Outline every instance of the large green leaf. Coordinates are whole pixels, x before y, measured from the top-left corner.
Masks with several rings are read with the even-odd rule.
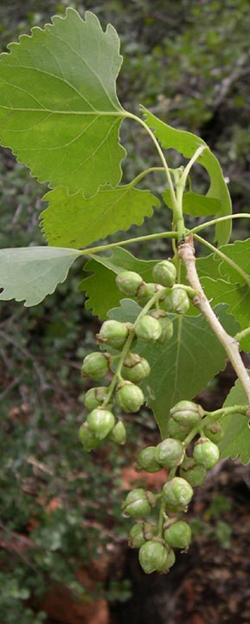
[[[159,200],[147,190],[140,190],[128,185],[113,189],[107,186],[99,190],[92,198],[86,199],[81,191],[74,195],[69,195],[66,187],[59,187],[45,195],[43,199],[49,201],[49,207],[41,213],[42,229],[49,244],[59,246],[69,246],[73,248],[82,248],[119,230],[127,230],[132,224],[141,225],[145,216],[151,217],[153,212],[152,206],[160,206]]]
[[[172,148],[181,153],[186,158],[190,159],[201,145],[207,146],[198,159],[197,162],[201,164],[208,172],[210,179],[210,186],[206,195],[207,197],[219,200],[220,207],[218,211],[216,208],[216,216],[223,216],[231,214],[231,200],[228,190],[219,162],[203,140],[192,133],[175,129],[164,123],[143,107],[142,108],[146,122],[149,127],[154,129],[155,134],[164,149]],[[230,221],[218,223],[216,227],[216,237],[220,245],[226,243],[230,236],[231,226]]]
[[[220,370],[224,368],[226,355],[218,340],[202,316],[195,317],[187,316],[179,318],[173,316],[174,328],[174,334],[172,339],[164,345],[159,344],[147,345],[139,340],[134,349],[149,361],[151,368],[151,373],[144,384],[144,388],[148,402],[153,411],[163,437],[166,437],[169,411],[174,404],[180,400],[185,399],[189,400],[194,398],[197,393],[202,390],[209,380]],[[131,301],[123,300],[120,307],[110,311],[109,317],[124,321],[133,321]],[[235,319],[226,314],[225,306],[221,305],[216,308],[216,313],[224,327],[231,333],[235,333],[238,327]],[[136,304],[134,304],[135,318],[138,312]]]
[[[220,210],[221,203],[218,199],[211,197],[203,196],[192,191],[189,191],[183,194],[183,213],[199,217],[213,215]],[[172,203],[171,194],[168,188],[163,194],[163,198],[165,202],[168,207],[172,208]]]
[[[79,286],[79,290],[85,290],[88,298],[86,305],[87,308],[91,308],[96,315],[101,319],[106,319],[109,309],[119,305],[122,294],[118,288],[115,281],[116,275],[125,269],[134,271],[139,273],[145,281],[149,282],[153,280],[152,274],[152,270],[157,261],[146,261],[137,259],[129,252],[121,248],[116,248],[110,256],[106,257],[98,255],[93,255],[91,260],[86,263],[84,267],[84,271],[89,271],[93,274],[83,279]]]
[[[17,301],[24,301],[24,305],[29,306],[36,305],[42,301],[47,294],[53,293],[57,285],[65,280],[70,267],[74,261],[80,254],[78,251],[71,249],[63,249],[51,247],[27,247],[29,248],[4,249],[0,250],[0,288],[4,289],[0,294],[0,300],[7,300],[14,299]]]
[[[101,184],[110,183],[115,186],[121,179],[120,163],[126,152],[118,142],[120,122],[126,114],[116,96],[115,81],[120,69],[122,58],[119,53],[119,37],[111,25],[103,32],[97,17],[88,11],[85,22],[74,9],[68,8],[64,18],[57,16],[42,30],[36,27],[32,29],[32,36],[22,35],[18,43],[9,44],[10,53],[1,54],[0,71],[0,134],[2,145],[10,147],[17,156],[20,162],[24,162],[41,182],[49,181],[51,187],[66,185],[73,194],[82,188],[87,196],[93,195]]]
[[[221,422],[224,432],[224,436],[219,445],[222,458],[230,457],[233,459],[240,458],[242,463],[245,465],[250,461],[250,440],[249,417],[236,412],[222,418]],[[246,395],[239,380],[237,380],[236,384],[230,391],[224,403],[223,407],[231,407],[235,405],[244,405],[248,403]]]

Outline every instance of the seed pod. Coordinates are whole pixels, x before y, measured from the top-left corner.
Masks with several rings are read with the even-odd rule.
[[[88,411],[92,411],[94,409],[99,407],[104,401],[106,399],[109,388],[100,386],[101,387],[96,387],[89,389],[86,393],[84,397],[84,404]]]
[[[185,427],[183,427],[172,418],[170,418],[168,424],[168,435],[171,437],[181,441],[184,441],[188,434],[190,430]]]
[[[99,334],[97,334],[97,338],[98,342],[106,344],[115,349],[120,350],[122,349],[126,341],[128,336],[129,330],[128,324],[123,323],[115,320],[108,320],[103,323],[101,328]]]
[[[156,503],[156,498],[152,492],[146,491],[142,488],[138,488],[129,492],[126,498],[122,505],[122,509],[126,515],[133,517],[138,518],[145,516],[149,514]]]
[[[216,444],[221,441],[224,435],[224,433],[221,424],[218,422],[211,422],[206,425],[203,430],[204,432],[204,436],[206,437]]]
[[[166,468],[171,468],[180,465],[184,457],[185,453],[185,449],[180,441],[172,438],[167,438],[160,443],[156,448],[155,457],[157,462],[162,466]]]
[[[190,484],[184,479],[180,477],[175,477],[168,481],[167,481],[163,487],[163,495],[166,505],[167,509],[172,512],[182,511],[186,510],[187,506],[191,500],[193,495],[193,490]]]
[[[90,412],[87,418],[87,423],[91,432],[94,433],[95,437],[99,440],[104,439],[109,433],[115,425],[115,418],[112,412],[106,409],[96,408]]]
[[[214,467],[219,461],[220,453],[218,446],[208,439],[206,438],[200,438],[194,447],[193,456],[196,462],[205,466],[206,469],[208,470]]]
[[[187,523],[183,521],[177,521],[165,529],[164,534],[164,538],[167,543],[173,548],[187,549],[190,544],[192,537],[191,529]]]
[[[99,352],[92,352],[84,358],[83,363],[81,369],[81,377],[89,377],[94,380],[103,379],[109,370],[107,357],[103,354]]]
[[[153,269],[153,277],[155,281],[165,287],[171,287],[174,285],[176,278],[177,275],[175,265],[171,262],[167,260],[163,260],[155,265]]]
[[[113,428],[108,435],[108,439],[114,443],[120,445],[124,445],[126,442],[126,430],[124,425],[122,421],[120,421],[115,424]]]
[[[100,440],[96,438],[96,437],[92,431],[91,432],[86,422],[80,427],[79,432],[79,438],[82,444],[85,451],[89,452],[95,448],[100,445]]]
[[[172,338],[174,329],[172,320],[168,317],[165,311],[161,310],[154,310],[150,312],[150,316],[157,319],[161,326],[162,332],[160,337],[159,340],[160,343],[163,343]]]
[[[139,383],[150,374],[150,366],[147,360],[137,354],[133,353],[129,353],[124,360],[123,365],[121,370],[121,374],[123,378],[132,382],[136,384]]]
[[[140,564],[146,574],[149,574],[156,571],[166,573],[169,569],[175,562],[175,557],[174,552],[163,544],[154,540],[150,540],[145,543],[141,547],[139,551],[139,558]]]
[[[116,402],[119,407],[123,410],[127,412],[131,412],[133,413],[138,411],[143,404],[145,399],[144,400],[144,395],[140,387],[128,381],[123,381],[118,384],[117,388],[116,397]]]
[[[182,467],[181,466],[180,472],[180,476],[184,478],[192,487],[197,487],[203,485],[206,478],[207,472],[206,467],[201,464],[197,464],[187,469]]]
[[[175,422],[182,426],[186,428],[190,431],[193,427],[199,423],[201,419],[204,414],[204,412],[201,406],[190,401],[179,401],[170,411],[171,416]]]
[[[162,469],[162,467],[156,459],[156,447],[152,446],[150,446],[145,448],[139,453],[137,461],[137,470],[144,470],[150,473],[153,473],[158,471]]]
[[[131,529],[129,535],[129,546],[132,548],[140,548],[147,540],[151,540],[157,533],[158,529],[157,526],[145,522],[141,522],[134,525]]]
[[[167,294],[164,300],[164,306],[167,311],[176,313],[180,314],[184,314],[188,311],[190,303],[188,296],[186,292],[183,288],[175,288]]]
[[[139,288],[137,292],[137,298],[139,305],[143,306],[157,293],[161,291],[162,291],[162,296],[159,300],[163,301],[165,296],[165,290],[160,284],[152,283],[147,283],[143,282]]]
[[[120,291],[124,293],[129,296],[136,296],[139,288],[144,282],[142,277],[138,273],[131,271],[122,271],[116,278],[116,282]]]
[[[154,342],[158,340],[161,336],[162,330],[161,326],[158,320],[149,315],[145,315],[136,323],[135,328],[135,333],[138,338],[144,341],[149,342]]]

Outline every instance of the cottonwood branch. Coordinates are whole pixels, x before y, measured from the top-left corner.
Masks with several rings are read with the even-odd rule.
[[[202,288],[196,269],[195,249],[193,242],[193,236],[189,235],[179,247],[178,254],[185,266],[187,279],[190,285],[197,293],[193,299],[193,303],[200,311],[210,326],[225,350],[239,379],[246,394],[249,405],[250,406],[250,380],[249,376],[241,358],[238,345],[236,339],[227,333],[216,316]],[[248,415],[250,415],[250,407],[249,408]]]

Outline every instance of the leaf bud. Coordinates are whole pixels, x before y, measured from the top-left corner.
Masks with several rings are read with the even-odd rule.
[[[138,303],[142,306],[146,305],[151,298],[157,293],[161,291],[162,291],[162,296],[159,300],[163,301],[166,293],[164,288],[160,284],[152,283],[147,283],[143,282],[139,288],[137,292],[137,297]]]
[[[139,453],[137,460],[137,469],[138,471],[143,470],[148,471],[146,472],[152,473],[156,472],[162,469],[162,467],[156,459],[156,447],[152,446],[149,446],[145,448]]]
[[[196,443],[194,447],[193,456],[195,460],[198,464],[202,464],[207,470],[211,469],[218,463],[220,456],[220,452],[218,446],[211,441],[207,438],[200,438]]]
[[[162,329],[160,324],[158,320],[149,315],[145,315],[136,323],[135,328],[135,333],[138,338],[144,341],[149,342],[153,342],[157,341],[160,337],[162,333]]]
[[[124,445],[126,442],[126,430],[124,425],[122,421],[118,421],[108,435],[108,439],[114,443],[120,445]]]
[[[188,468],[182,466],[180,470],[180,476],[184,478],[192,487],[197,487],[203,485],[206,478],[207,472],[206,468],[202,464],[198,464]]]
[[[141,546],[139,553],[139,561],[141,566],[146,574],[149,574],[156,571],[159,572],[166,573],[175,562],[175,557],[174,552],[165,545],[160,542],[152,540],[150,540]]]
[[[105,386],[105,387],[99,386],[101,387],[98,387],[90,388],[86,393],[84,397],[84,404],[88,411],[91,411],[96,408],[100,406],[104,401],[106,399],[109,388]]]
[[[190,302],[188,296],[186,292],[183,288],[175,288],[169,292],[165,297],[164,302],[164,306],[167,311],[180,314],[184,314],[189,310]]]
[[[104,439],[109,433],[115,425],[115,418],[112,412],[106,409],[100,408],[96,408],[90,412],[87,418],[87,423],[91,432],[94,433],[95,437],[100,440]]]
[[[173,438],[167,438],[160,443],[156,448],[155,456],[156,460],[159,464],[165,468],[171,468],[180,465],[183,459],[185,454],[185,450],[182,443],[180,441]]]
[[[99,334],[97,334],[97,339],[99,343],[103,343],[118,350],[122,349],[127,339],[129,333],[129,329],[128,324],[124,323],[114,320],[108,320],[103,323],[101,328]]]
[[[146,359],[135,353],[129,353],[124,360],[123,365],[121,370],[121,374],[123,378],[132,382],[136,384],[139,383],[150,374],[150,367],[149,363]]]
[[[96,438],[96,437],[92,431],[91,432],[86,422],[80,427],[79,432],[79,438],[82,444],[85,451],[89,452],[95,448],[100,445],[100,440]]]
[[[181,441],[184,441],[188,434],[190,430],[190,428],[183,427],[172,418],[170,418],[168,424],[168,435],[171,437]]]
[[[154,494],[150,491],[146,491],[142,488],[137,488],[129,493],[126,498],[122,505],[122,509],[126,515],[133,517],[138,518],[145,516],[149,514],[156,503],[156,498]]]
[[[92,352],[85,357],[81,368],[81,377],[89,377],[94,380],[103,379],[107,373],[109,369],[108,362],[106,355],[99,352]]]
[[[167,509],[174,512],[181,511],[185,511],[187,508],[187,506],[191,500],[193,495],[193,490],[190,484],[186,480],[181,477],[173,477],[171,480],[167,481],[163,487],[163,495],[166,505]]]
[[[124,293],[129,296],[136,296],[139,288],[144,282],[142,277],[138,273],[131,271],[124,271],[117,275],[116,280],[117,285],[120,291]]]
[[[216,444],[221,441],[224,435],[224,433],[221,425],[218,421],[216,422],[206,423],[208,424],[203,428],[204,436],[208,438],[213,442]]]
[[[180,425],[187,428],[190,431],[193,427],[199,423],[201,419],[204,414],[204,412],[201,406],[197,404],[190,401],[185,401],[185,400],[177,403],[170,411],[171,417]]]
[[[144,395],[140,387],[136,385],[129,381],[123,381],[118,384],[117,388],[116,397],[116,402],[119,407],[126,412],[130,412],[133,413],[139,411],[144,402]]]
[[[186,549],[190,545],[192,537],[190,526],[186,522],[182,521],[178,521],[173,523],[165,529],[164,534],[164,538],[168,545],[174,548]]]
[[[175,265],[171,262],[167,260],[162,260],[164,261],[159,262],[154,266],[153,271],[153,277],[155,281],[165,287],[172,287],[175,282],[177,274]]]

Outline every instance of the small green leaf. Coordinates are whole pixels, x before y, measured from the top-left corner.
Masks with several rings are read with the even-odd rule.
[[[84,199],[82,191],[74,195],[69,195],[66,187],[59,187],[45,195],[43,199],[49,201],[49,207],[41,213],[42,222],[41,227],[49,244],[59,246],[68,246],[72,248],[82,248],[119,230],[127,230],[132,224],[141,225],[145,216],[151,217],[153,212],[152,206],[160,206],[159,200],[147,190],[140,190],[127,185],[112,189],[108,186],[99,190],[92,198]]]
[[[117,247],[110,257],[105,257],[98,255],[93,255],[91,260],[86,263],[84,267],[84,271],[91,271],[93,274],[83,279],[79,286],[79,290],[86,290],[87,297],[89,298],[86,304],[86,308],[91,308],[96,315],[101,319],[106,318],[109,310],[114,307],[118,306],[121,298],[121,293],[115,282],[116,276],[125,269],[137,272],[142,276],[144,280],[148,282],[153,281],[152,271],[157,261],[149,261],[139,260],[127,251],[121,248]]]
[[[157,342],[152,345],[147,345],[139,341],[136,345],[136,352],[147,359],[152,370],[146,381],[142,383],[142,388],[153,411],[161,432],[162,438],[166,437],[170,409],[180,400],[189,400],[194,398],[198,392],[202,390],[209,380],[225,365],[226,355],[215,335],[201,315],[196,317],[186,316],[181,318],[171,315],[174,325],[174,334],[171,340],[163,345]],[[136,308],[132,309],[130,300],[123,300],[120,307],[109,311],[109,317],[117,320],[134,321],[132,314],[136,312]],[[226,330],[233,334],[236,333],[238,327],[234,318],[226,314],[225,305],[216,307],[216,313]]]
[[[230,457],[233,459],[240,458],[241,462],[245,465],[250,461],[250,440],[249,417],[236,412],[235,413],[224,417],[220,421],[224,431],[224,436],[222,440],[218,445],[220,449],[222,458]],[[230,407],[235,405],[248,404],[248,401],[245,393],[239,380],[237,380],[234,387],[230,391],[222,407]]]
[[[189,191],[183,194],[183,213],[199,217],[200,216],[206,216],[213,215],[220,211],[221,204],[219,200],[215,198],[201,195],[197,194],[192,191]],[[163,198],[167,206],[172,209],[172,203],[170,191],[167,189],[163,194]]]
[[[17,301],[24,301],[25,306],[32,306],[36,305],[42,301],[46,295],[53,293],[57,285],[65,280],[70,267],[80,253],[72,249],[65,249],[50,247],[30,247],[22,248],[4,249],[0,250],[0,288],[4,289],[0,294],[0,300],[7,300],[14,299]]]
[[[22,35],[18,43],[8,45],[10,53],[1,54],[0,69],[0,133],[2,145],[10,147],[21,162],[25,163],[40,182],[49,182],[51,187],[62,185],[67,186],[72,194],[83,188],[86,196],[94,195],[100,185],[110,183],[115,186],[121,179],[120,163],[126,152],[119,143],[119,130],[122,119],[127,115],[117,99],[115,82],[121,66],[122,58],[119,53],[119,38],[114,28],[109,24],[104,33],[95,14],[86,11],[85,22],[74,9],[68,7],[65,18],[55,16],[52,20],[52,24],[46,24],[44,30],[36,27],[32,29],[32,36]]]
[[[228,190],[219,162],[203,140],[197,136],[189,132],[178,130],[169,126],[160,120],[142,106],[145,121],[149,127],[154,129],[156,136],[164,149],[172,148],[181,153],[186,158],[190,159],[202,144],[206,147],[197,161],[207,170],[210,178],[210,187],[205,197],[215,199],[219,200],[220,207],[216,215],[218,217],[230,215],[232,210],[230,196]],[[226,243],[230,237],[231,227],[230,220],[217,224],[216,229],[216,237],[220,245]]]

